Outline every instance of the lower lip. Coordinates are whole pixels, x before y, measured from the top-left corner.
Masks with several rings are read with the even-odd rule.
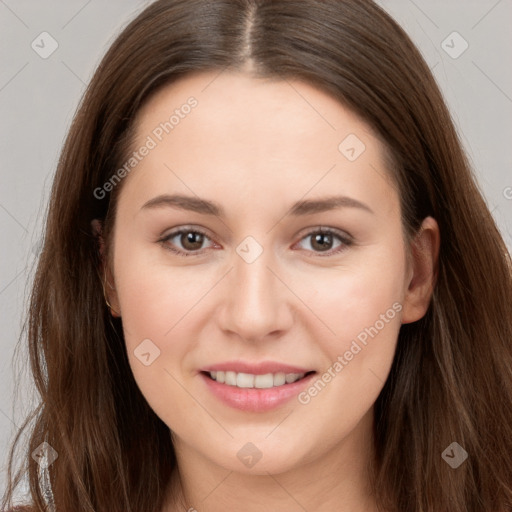
[[[304,387],[311,381],[315,374],[313,373],[293,383],[271,388],[260,389],[254,388],[241,388],[220,383],[203,373],[199,374],[206,384],[209,390],[224,403],[229,406],[243,411],[252,412],[265,412],[277,408],[299,394]]]

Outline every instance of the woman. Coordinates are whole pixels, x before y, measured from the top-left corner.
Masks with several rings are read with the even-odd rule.
[[[442,97],[428,67],[405,33],[383,10],[370,1],[159,1],[146,8],[117,38],[95,73],[71,128],[58,166],[28,320],[28,335],[32,368],[41,397],[26,455],[34,510],[83,511],[267,510],[464,512],[512,510],[512,379],[511,318],[512,290],[510,257],[474,180]],[[3,503],[10,507],[11,487]]]

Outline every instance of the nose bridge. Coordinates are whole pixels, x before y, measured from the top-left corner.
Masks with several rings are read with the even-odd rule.
[[[263,247],[252,237],[246,237],[236,249],[233,260],[233,270],[228,276],[227,296],[223,303],[223,311],[221,315],[223,329],[230,330],[236,332],[242,337],[248,339],[259,339],[272,332],[286,329],[290,327],[292,317],[285,287],[281,281],[274,276],[276,261],[271,248]]]

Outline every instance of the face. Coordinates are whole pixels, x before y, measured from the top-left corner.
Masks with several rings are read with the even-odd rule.
[[[115,289],[110,301],[121,314],[128,356],[135,379],[152,409],[171,429],[175,442],[214,464],[239,472],[278,473],[321,457],[344,444],[371,417],[374,405],[390,370],[401,323],[416,319],[409,303],[414,271],[401,225],[399,197],[384,166],[383,147],[365,123],[324,92],[302,82],[270,81],[227,72],[192,75],[161,90],[137,115],[136,161],[123,180],[113,234],[112,277]],[[261,457],[256,465],[249,461]]]

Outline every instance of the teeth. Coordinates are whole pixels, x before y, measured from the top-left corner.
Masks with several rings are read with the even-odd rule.
[[[220,383],[241,388],[252,388],[263,389],[281,386],[295,382],[304,377],[305,373],[291,373],[287,374],[283,373],[256,375],[244,373],[238,373],[231,371],[213,371],[209,373],[212,379],[213,379]]]
[[[254,381],[254,387],[259,389],[270,388],[274,386],[273,379],[273,374],[266,374],[262,375],[259,375],[255,376]]]
[[[231,371],[227,371],[226,373],[225,371],[225,384],[232,386],[236,386],[236,379],[237,381],[236,374],[237,376],[236,372]]]
[[[290,374],[286,374],[285,378],[286,382],[287,383],[291,383],[296,381],[297,380],[298,380],[300,374],[292,373]],[[303,373],[302,376],[304,375]]]
[[[236,386],[242,388],[253,388],[254,386],[255,379],[254,375],[243,373],[238,373],[236,379]]]
[[[278,373],[273,376],[273,382],[274,386],[280,386],[285,384],[286,382],[286,375],[283,373]]]

